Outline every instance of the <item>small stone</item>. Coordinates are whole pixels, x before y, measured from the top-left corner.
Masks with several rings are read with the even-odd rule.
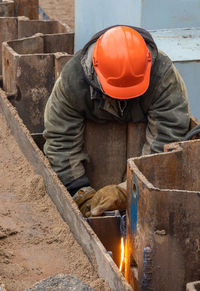
[[[51,291],[58,290],[56,291],[62,290],[75,291],[95,291],[95,290],[87,285],[77,278],[71,275],[68,275],[60,274],[53,277],[49,277],[49,278],[43,280],[36,283],[29,289],[23,290],[26,291],[41,291],[46,290]]]

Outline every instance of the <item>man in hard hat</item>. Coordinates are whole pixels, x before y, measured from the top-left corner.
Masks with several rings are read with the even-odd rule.
[[[126,208],[126,190],[119,185],[110,185],[96,191],[90,187],[90,183],[85,173],[83,162],[88,159],[83,149],[84,120],[89,119],[97,122],[106,121],[138,122],[147,120],[146,139],[142,153],[146,154],[162,152],[164,144],[182,140],[189,129],[190,117],[186,89],[183,81],[169,57],[157,49],[156,45],[150,34],[145,30],[140,28],[124,26],[115,26],[97,33],[65,66],[54,87],[45,109],[45,127],[44,136],[46,140],[44,151],[58,176],[75,200],[84,216],[95,215],[100,215],[107,210],[122,209]]]

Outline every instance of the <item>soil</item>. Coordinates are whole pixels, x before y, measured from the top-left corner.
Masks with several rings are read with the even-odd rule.
[[[1,127],[0,136],[0,233],[0,284],[3,283],[7,290],[23,290],[31,287],[35,282],[60,273],[65,274],[70,274],[80,279],[91,287],[98,291],[110,290],[103,280],[98,277],[97,273],[82,250],[80,246],[75,240],[68,226],[64,222],[57,211],[53,203],[46,193],[43,178],[35,173],[31,166],[21,152],[14,138],[7,127],[4,117],[0,112],[0,123]]]
[[[70,27],[73,32],[74,30],[74,0],[39,0],[39,4],[41,7],[49,17],[49,18],[53,19],[58,20],[66,24]]]

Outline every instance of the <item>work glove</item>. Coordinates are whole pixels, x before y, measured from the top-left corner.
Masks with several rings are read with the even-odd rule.
[[[93,216],[98,216],[102,215],[105,211],[114,210],[122,210],[126,209],[127,205],[127,199],[126,182],[125,182],[118,185],[109,185],[104,187],[96,192],[96,193],[93,197],[90,202],[90,205],[91,209],[89,214],[88,212],[88,215]]]
[[[77,204],[81,212],[85,217],[89,217],[90,213],[91,205],[91,201],[94,196],[96,192],[92,187],[88,186],[89,187],[83,187],[77,191],[73,197],[74,200]]]

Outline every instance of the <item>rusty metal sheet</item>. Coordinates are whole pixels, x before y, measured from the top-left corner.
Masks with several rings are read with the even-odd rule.
[[[59,76],[64,66],[73,56],[72,54],[64,53],[55,53],[55,78],[56,80]]]
[[[141,155],[143,146],[146,140],[146,123],[140,122],[142,123],[133,123],[129,122],[128,124],[127,143],[127,159],[132,157],[136,157]]]
[[[121,216],[119,215],[114,215],[112,216],[91,217],[87,219],[87,220],[90,225],[100,240],[103,244],[107,251],[112,253],[112,257],[117,266],[119,267],[120,263],[121,247],[121,239],[120,226]]]
[[[74,33],[67,33],[63,34],[57,34],[59,35],[54,34],[53,38],[51,35],[44,35],[44,53],[51,53],[62,52],[66,52],[69,54],[73,54],[74,52]]]
[[[67,52],[72,55],[74,48],[74,37],[73,33],[68,33],[68,26],[58,21],[54,20],[45,21],[41,20],[31,20],[24,16],[22,17],[1,17],[0,20],[0,76],[2,71],[2,43],[6,41],[16,40],[22,38],[29,37],[37,33],[48,34],[59,34],[59,36],[54,42],[51,38],[47,37],[46,40],[42,39],[42,43],[44,43],[45,47],[45,51],[49,53],[59,51]],[[18,51],[18,50],[22,53],[32,53],[43,52],[44,50],[43,46],[39,48],[38,44],[36,39],[32,43],[32,40],[28,41],[22,45],[22,41],[13,44],[15,50]],[[62,39],[60,33],[63,33],[63,37]],[[1,8],[1,2],[0,4],[0,10]],[[19,44],[19,47],[16,45]]]
[[[14,1],[0,1],[0,17],[13,17],[14,15]]]
[[[11,17],[1,17],[0,20],[0,76],[2,73],[2,43],[5,41],[12,40],[10,39],[15,39],[18,37],[17,26],[17,18]],[[1,8],[1,2],[0,4],[0,10]]]
[[[3,81],[3,86],[4,90],[9,94],[7,95],[16,95],[17,91],[16,84],[16,69],[18,60],[18,56],[16,54],[14,58],[13,55],[13,50],[9,46],[7,43],[4,43],[2,47],[2,51],[3,59],[2,57],[3,64],[2,62]]]
[[[144,290],[165,291],[170,290],[183,291],[187,282],[191,282],[199,279],[200,275],[200,254],[199,249],[200,227],[199,223],[200,219],[200,173],[199,169],[200,161],[200,156],[199,152],[200,144],[200,140],[181,142],[170,152],[136,158],[128,160],[128,216],[127,220],[128,234],[128,265],[126,269],[126,275],[129,281],[135,284],[137,288]],[[138,281],[133,279],[134,275],[131,269],[131,257],[138,269]]]
[[[17,108],[20,116],[23,120],[25,124],[32,133],[42,133],[44,128],[43,121],[44,109],[48,98],[50,95],[55,82],[56,70],[61,70],[61,66],[64,65],[64,62],[56,63],[56,59],[53,52],[63,51],[68,53],[68,48],[71,53],[73,50],[73,41],[74,35],[70,33],[71,34],[60,34],[42,35],[6,42],[3,46],[3,87],[9,95],[9,99],[13,105]]]
[[[126,170],[126,158],[127,124],[123,124],[114,122],[109,122],[105,124],[98,124],[91,121],[87,121],[86,125],[85,136],[85,148],[89,154],[90,160],[86,167],[86,171],[88,175],[92,185],[96,190],[106,185],[113,184],[117,184],[123,181],[123,178],[125,178]]]
[[[14,56],[17,54],[21,55],[32,54],[40,54],[44,52],[44,42],[43,35],[41,35],[41,36],[25,38],[16,40],[9,41],[7,42],[8,46],[12,49],[12,52]]]
[[[67,33],[68,31],[68,27],[58,21],[54,20],[45,21],[41,20],[32,20],[20,19],[19,17],[18,24],[18,38],[28,37],[33,35],[37,33],[49,34],[62,33]]]
[[[39,15],[39,0],[15,0],[15,16],[25,16],[31,19],[38,19]]]

